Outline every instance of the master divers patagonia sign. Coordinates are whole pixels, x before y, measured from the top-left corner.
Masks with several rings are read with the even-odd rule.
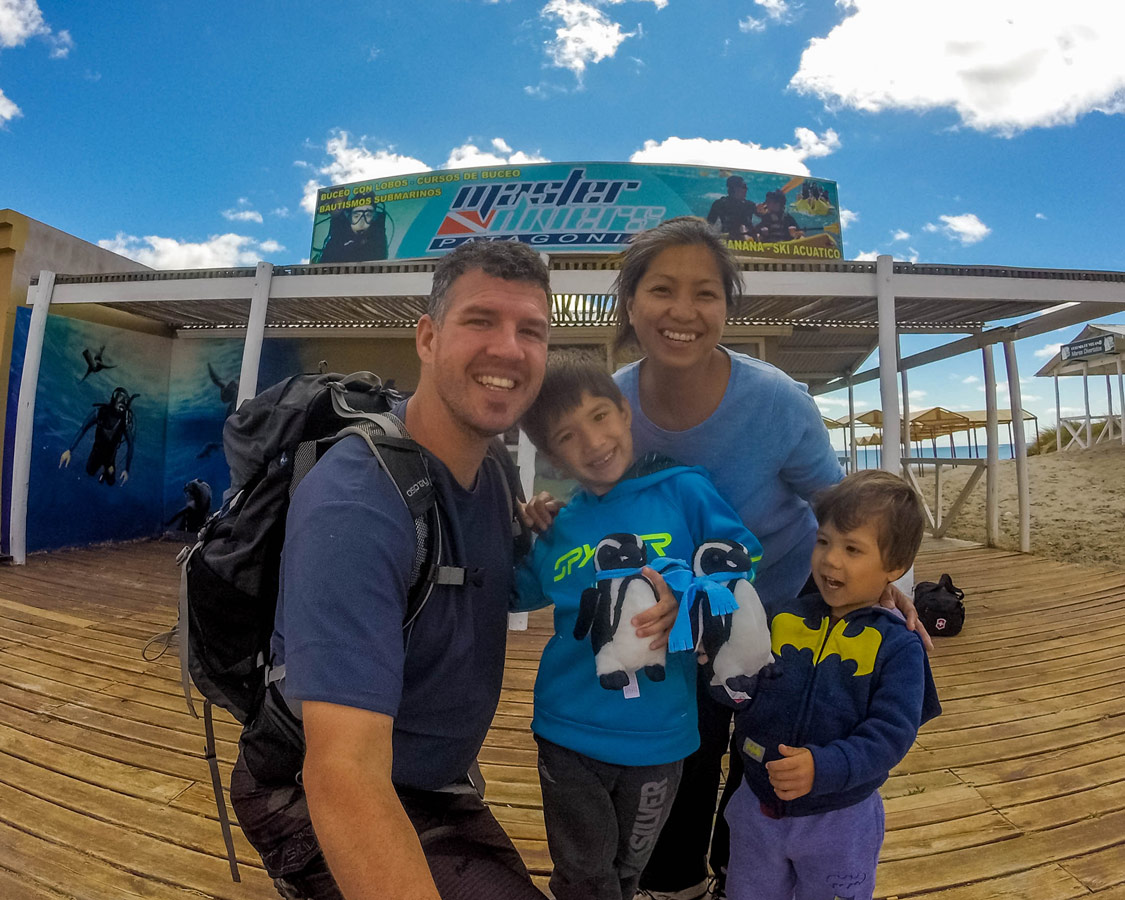
[[[470,240],[519,241],[548,252],[619,253],[634,235],[679,215],[705,217],[738,255],[801,260],[843,258],[837,184],[818,178],[736,169],[630,163],[576,162],[429,171],[324,188],[318,191],[310,256],[314,264],[439,256]]]

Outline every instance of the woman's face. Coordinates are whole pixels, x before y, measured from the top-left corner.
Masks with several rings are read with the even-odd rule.
[[[726,316],[726,298],[720,270],[710,250],[702,245],[689,244],[669,247],[655,257],[638,283],[635,294],[627,305],[627,311],[641,348],[650,362],[663,366],[690,368],[707,360],[721,338]]]

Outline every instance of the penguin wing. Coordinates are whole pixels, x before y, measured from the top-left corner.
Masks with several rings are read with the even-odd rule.
[[[589,632],[594,620],[600,591],[596,586],[584,589],[580,597],[579,613],[575,625],[573,635],[576,640],[583,640]]]

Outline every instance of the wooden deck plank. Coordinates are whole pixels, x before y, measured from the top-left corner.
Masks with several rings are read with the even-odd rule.
[[[931,658],[946,714],[923,729],[917,745],[884,785],[888,833],[875,896],[969,900],[1017,898],[1125,900],[1125,700],[1125,571],[1076,567],[1006,551],[928,544],[915,565],[920,581],[948,571],[967,593],[968,620],[961,636],[940,641]],[[27,566],[0,571],[0,898],[54,900],[61,897],[262,900],[276,896],[244,838],[236,836],[245,884],[230,883],[197,722],[188,716],[180,688],[175,647],[157,659],[141,658],[148,640],[174,623],[178,573],[172,561],[180,546],[155,542],[94,548],[33,557]],[[510,634],[501,703],[480,755],[489,803],[542,886],[550,870],[538,786],[535,744],[529,730],[539,652],[550,635],[551,612],[533,613],[528,631]],[[217,725],[222,772],[230,771],[239,726],[223,715]]]

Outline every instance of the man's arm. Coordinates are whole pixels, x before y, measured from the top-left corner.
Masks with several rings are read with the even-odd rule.
[[[302,708],[307,749],[302,776],[313,826],[333,876],[347,900],[373,900],[392,897],[404,900],[440,900],[415,831],[396,794],[391,781],[393,718],[383,714],[324,702],[304,701]]]

